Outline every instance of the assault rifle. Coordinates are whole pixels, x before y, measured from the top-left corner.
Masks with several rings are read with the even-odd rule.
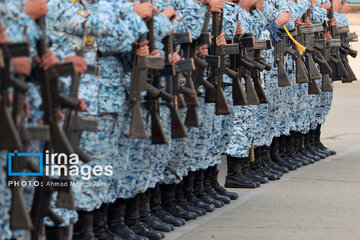
[[[340,47],[331,47],[330,50],[330,58],[334,60],[329,62],[329,64],[332,70],[331,79],[334,81],[342,81],[347,75],[348,77],[348,73],[340,57],[339,51]],[[340,41],[340,45],[341,43],[340,37],[338,34],[338,26],[328,26],[329,30],[330,30],[330,34],[333,40],[337,40]],[[330,19],[334,18],[334,15],[333,2],[330,9],[328,13],[328,19]]]
[[[84,162],[89,162],[90,158],[79,148],[81,137],[83,131],[87,131],[96,132],[97,128],[97,120],[95,119],[85,118],[78,116],[78,113],[76,109],[68,109],[65,114],[64,125],[64,130],[75,152],[80,158]],[[71,82],[69,98],[70,97],[74,99],[78,99],[78,94],[81,78],[81,74],[77,73],[74,69],[71,73]],[[87,30],[88,29],[84,28],[84,33],[82,47],[77,53],[78,56],[83,57],[84,55],[87,36]],[[96,72],[89,71],[87,73],[97,75]],[[97,67],[93,67],[94,71],[96,71]],[[91,69],[91,66],[88,67]]]
[[[188,96],[191,98],[196,95],[195,91],[191,88],[184,87],[180,85],[180,74],[194,70],[194,64],[192,59],[183,60],[176,63],[169,63],[170,58],[174,51],[173,36],[169,35],[170,36],[165,37],[163,41],[165,50],[165,62],[166,62],[164,70],[162,74],[166,79],[167,88],[167,92],[173,96],[173,100],[168,104],[171,110],[171,135],[172,139],[176,139],[183,138],[188,136],[185,126],[182,120],[178,111],[179,99],[182,103],[182,105],[187,105],[183,99],[183,95]],[[190,39],[189,33],[181,36],[189,39],[184,39],[184,41],[189,41]],[[180,34],[178,36],[180,39]]]
[[[340,55],[340,57],[343,63],[348,74],[347,76],[343,78],[343,83],[347,83],[352,82],[357,80],[356,76],[351,67],[349,63],[348,57],[349,55],[354,58],[356,58],[357,54],[356,50],[351,49],[350,43],[349,32],[349,27],[347,26],[339,26],[337,30],[337,34],[340,36],[341,46],[339,49]]]
[[[267,98],[264,90],[262,86],[261,81],[260,72],[264,70],[269,71],[270,71],[272,67],[271,65],[266,63],[261,57],[261,50],[271,49],[272,47],[272,41],[270,40],[255,40],[255,44],[253,48],[248,50],[248,54],[251,59],[252,59],[254,63],[254,67],[251,71],[251,75],[254,82],[254,87],[260,103],[268,103],[268,99]]]
[[[70,72],[74,71],[74,67],[72,63],[64,63],[52,66],[47,70],[40,68],[38,70],[42,99],[42,105],[44,112],[43,120],[45,124],[49,126],[51,139],[45,142],[45,150],[53,150],[58,153],[63,153],[68,156],[74,152],[72,146],[61,127],[58,112],[63,107],[75,109],[79,103],[77,99],[63,96],[59,93],[59,88],[58,77],[65,76]],[[73,197],[69,181],[70,181],[69,176],[65,176],[61,173],[62,177],[61,179],[53,180],[45,176],[38,177],[38,180],[41,184],[35,191],[33,203],[31,210],[31,216],[34,226],[31,234],[32,240],[42,239],[43,218],[47,216],[51,217],[53,221],[57,224],[61,223],[61,219],[49,210],[49,206],[52,192],[57,191],[64,194],[58,198],[58,201],[63,203],[71,209],[74,209]],[[43,18],[36,21],[42,32],[43,39],[37,41],[37,52],[40,57],[44,56],[48,51],[46,42],[45,19]],[[46,185],[49,181],[66,182],[68,186],[55,189],[47,186]]]
[[[305,46],[306,46],[306,50],[304,51],[305,63],[308,73],[309,82],[308,93],[311,94],[320,94],[321,92],[316,81],[316,80],[321,79],[321,76],[315,64],[314,57],[313,59],[314,54],[318,53],[320,52],[315,52],[314,47],[314,33],[319,32],[323,32],[323,28],[322,24],[312,24],[310,25],[304,25],[298,26],[297,30],[298,34],[297,38],[300,43]]]
[[[184,68],[183,74],[185,78],[185,83],[184,87],[188,90],[188,94],[184,93],[179,95],[179,108],[183,108],[187,107],[187,111],[185,119],[185,126],[199,127],[198,110],[199,102],[198,104],[197,90],[195,86],[193,77],[195,69],[194,63],[195,51],[193,40],[189,31],[184,33],[176,33],[172,34],[173,42],[174,47],[180,45],[181,47],[180,55],[184,58],[186,62],[184,62],[188,67]],[[181,98],[182,95],[185,98]]]
[[[143,117],[141,106],[141,94],[143,91],[147,91],[148,108],[151,115],[152,134],[151,138],[153,144],[164,144],[169,143],[164,132],[159,114],[159,98],[162,98],[169,103],[173,100],[173,96],[162,90],[160,90],[160,79],[159,74],[156,70],[164,69],[165,63],[163,57],[147,56],[137,56],[136,54],[137,46],[133,50],[133,63],[130,87],[128,90],[130,100],[132,104],[131,123],[130,127],[129,138],[135,138],[146,139],[146,133],[145,124]],[[153,18],[152,18],[147,21],[149,31],[148,35],[149,47],[150,52],[154,50],[154,40]],[[145,39],[145,35],[140,37],[139,42],[142,43]],[[147,2],[147,0],[141,0],[140,3]],[[152,70],[150,78],[149,76],[150,70]]]

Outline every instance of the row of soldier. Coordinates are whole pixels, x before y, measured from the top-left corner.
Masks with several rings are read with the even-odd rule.
[[[225,187],[236,188],[255,188],[271,180],[278,180],[285,173],[336,153],[320,143],[320,129],[331,107],[333,81],[351,82],[356,80],[348,61],[348,54],[356,58],[356,51],[351,49],[349,42],[357,40],[357,36],[349,32],[349,22],[344,14],[350,10],[347,4],[338,0],[226,0],[155,0],[151,1],[73,0],[0,0],[0,77],[0,167],[6,167],[9,152],[42,152],[48,150],[69,155],[76,152],[82,161],[77,166],[113,166],[113,176],[91,174],[90,178],[84,178],[80,175],[70,178],[60,173],[56,176],[23,177],[8,175],[2,170],[0,181],[1,239],[22,239],[28,230],[32,239],[70,239],[69,225],[73,225],[72,236],[73,240],[104,239],[162,239],[167,232],[235,200],[238,196],[222,187],[217,181],[222,154],[227,156],[227,172]],[[11,172],[38,172],[37,159],[16,157],[12,158]],[[9,186],[8,181],[37,180],[44,186],[32,187]],[[70,180],[76,182],[72,187],[46,187],[48,182],[68,184]]]

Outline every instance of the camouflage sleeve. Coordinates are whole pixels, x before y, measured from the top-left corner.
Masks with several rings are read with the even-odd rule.
[[[89,35],[97,37],[111,37],[128,40],[124,44],[132,43],[136,37],[127,35],[129,34],[128,28],[133,24],[133,21],[141,24],[141,19],[137,14],[133,13],[125,14],[124,19],[119,19],[119,14],[121,15],[121,9],[116,9],[110,4],[103,3],[96,5],[96,11],[85,10],[81,4],[77,2],[73,3],[66,0],[50,0],[47,7],[53,11],[49,11],[48,16],[54,24],[54,30],[65,32],[74,35],[79,36],[83,36],[83,24],[87,27]],[[129,9],[127,5],[125,9]]]
[[[184,32],[189,31],[194,39],[196,39],[200,36],[202,29],[204,21],[204,17],[207,11],[207,8],[200,3],[196,2],[188,6],[183,10],[179,11],[179,15],[175,23],[176,31],[179,32]]]
[[[258,10],[254,10],[249,23],[250,30],[254,35],[256,39],[259,39],[267,24],[267,20],[265,16]]]
[[[37,55],[36,48],[36,40],[41,39],[42,35],[40,30],[36,23],[26,14],[22,12],[18,5],[17,5],[12,2],[6,3],[6,11],[3,12],[1,19],[2,24],[6,24],[6,31],[11,41],[16,42],[22,42],[26,40],[30,42],[30,48],[31,56]],[[4,5],[4,9],[5,11],[5,3]]]
[[[157,14],[159,15],[154,16],[154,29],[155,39],[159,41],[163,41],[161,40],[166,36],[170,34],[174,31],[175,27],[171,22],[166,15],[162,14]]]
[[[224,5],[223,14],[224,14],[223,27],[223,32],[225,32],[225,36],[226,40],[230,40],[234,38],[238,22],[237,17],[236,17],[239,11],[239,8],[237,4],[229,3],[228,3]]]
[[[311,20],[312,23],[323,23],[323,22],[328,20],[327,15],[327,10],[323,8],[316,5],[314,5],[312,9]]]

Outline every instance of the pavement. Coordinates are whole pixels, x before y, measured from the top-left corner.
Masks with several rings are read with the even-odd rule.
[[[166,239],[193,240],[236,240],[241,239],[250,240],[254,239],[275,240],[317,240],[360,239],[360,123],[360,81],[349,84],[343,84],[336,81],[333,106],[322,129],[322,140],[325,145],[337,151],[337,155],[299,169],[283,176],[281,180],[265,184],[256,189],[231,189],[239,194],[239,199],[203,217],[189,222],[184,226],[166,235]],[[349,17],[354,24],[350,29],[360,34],[360,14],[349,14]],[[360,80],[360,56],[356,60],[351,59],[351,65]],[[225,160],[220,167],[220,183],[224,183],[226,169]],[[356,50],[360,51],[360,42],[352,45]]]

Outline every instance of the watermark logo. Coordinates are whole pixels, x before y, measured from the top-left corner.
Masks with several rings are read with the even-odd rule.
[[[74,153],[68,155],[64,153],[51,153],[48,149],[43,153],[19,153],[17,150],[12,153],[8,153],[8,176],[42,176],[55,177],[68,176],[72,177],[76,176],[80,176],[82,180],[88,180],[92,177],[107,176],[113,176],[113,167],[110,165],[102,166],[104,165],[85,164],[81,164],[80,160],[78,155]],[[39,160],[39,172],[17,172],[13,170],[13,164],[15,157],[17,161],[28,161],[27,157],[38,158]],[[25,159],[20,159],[23,157]]]
[[[15,150],[13,153],[8,153],[8,176],[43,176],[43,153],[17,153],[19,152]],[[25,158],[26,157],[34,157],[39,158],[39,172],[13,172],[12,167],[12,163],[14,158],[21,158],[21,157]]]

